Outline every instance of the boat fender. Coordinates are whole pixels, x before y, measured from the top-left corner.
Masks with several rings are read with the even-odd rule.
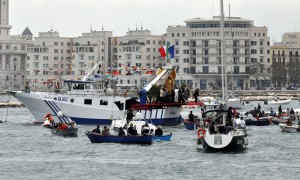
[[[246,137],[244,137],[244,145],[247,146],[249,142],[248,143],[248,138]]]
[[[204,138],[205,133],[206,133],[204,129],[205,128],[199,128],[197,131],[198,138],[201,138],[199,139]]]

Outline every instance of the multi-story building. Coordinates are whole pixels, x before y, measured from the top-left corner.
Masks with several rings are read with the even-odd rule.
[[[292,33],[284,33],[282,42],[275,42],[271,48],[271,52],[272,66],[271,64],[272,79],[273,85],[276,87],[285,87],[288,89],[293,89],[300,86],[300,49],[299,38],[298,38],[300,34],[299,32],[296,32]]]
[[[206,19],[196,18],[185,21],[186,26],[169,26],[167,29],[167,38],[166,40],[168,45],[175,45],[175,57],[174,64],[179,66],[178,73],[182,78],[175,83],[180,85],[185,84],[193,88],[199,88],[203,90],[217,89],[221,88],[221,40],[220,17],[214,17],[211,19]],[[225,26],[224,30],[225,44],[225,54],[227,78],[229,87],[244,89],[266,87],[270,86],[270,72],[269,68],[270,64],[270,45],[267,27],[255,27],[253,21],[237,17],[225,18]]]
[[[145,75],[145,72],[151,70],[155,71],[157,67],[161,67],[164,63],[164,61],[160,55],[159,48],[163,47],[165,43],[163,35],[152,35],[149,30],[132,30],[127,32],[125,36],[115,38],[114,49],[114,58],[117,62],[118,68],[122,75],[122,79],[119,79],[119,84],[133,85],[132,84],[142,87],[149,81],[149,75]],[[141,76],[141,78],[137,78],[137,75]]]
[[[71,67],[72,59],[72,38],[68,38],[60,37],[59,33],[52,30],[48,32],[40,32],[38,37],[35,37],[34,44],[28,46],[27,51],[28,51],[27,56],[27,66],[26,64],[27,72],[27,79],[37,88],[42,88],[54,86],[53,82],[60,82],[63,76],[70,76],[72,71]]]
[[[286,32],[282,37],[282,42],[288,46],[289,47],[300,47],[300,32]]]
[[[111,69],[111,67],[117,66],[113,63],[112,52],[112,42],[113,40],[112,35],[112,31],[92,31],[89,33],[83,33],[80,37],[73,38],[72,55],[72,74],[77,76],[77,79],[82,77],[86,72],[87,70],[92,68],[96,64],[99,62],[103,63],[102,69],[105,70]]]
[[[28,28],[26,28],[22,35],[23,36],[10,35],[10,29],[13,27],[9,25],[9,0],[0,0],[0,90],[11,88],[24,88],[24,83],[26,79],[25,69],[26,57],[27,46],[31,41],[32,35]]]

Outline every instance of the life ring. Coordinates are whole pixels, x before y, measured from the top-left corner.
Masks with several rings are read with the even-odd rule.
[[[198,128],[197,132],[198,138],[204,138],[204,136],[206,132],[203,128]]]

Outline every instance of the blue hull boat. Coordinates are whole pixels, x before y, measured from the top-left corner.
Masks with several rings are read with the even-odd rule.
[[[269,120],[264,119],[262,120],[255,121],[251,120],[246,120],[245,122],[247,126],[269,126],[270,123]]]
[[[156,136],[152,136],[153,141],[171,141],[172,139],[172,133],[168,134],[170,135]]]
[[[152,140],[152,136],[124,136],[106,135],[102,135],[88,131],[85,133],[92,143],[120,143],[137,144],[152,144],[153,138]]]
[[[196,130],[197,128],[198,126],[199,128],[199,124],[194,122],[190,122],[189,120],[185,119],[184,118],[183,122],[186,129],[191,130]]]

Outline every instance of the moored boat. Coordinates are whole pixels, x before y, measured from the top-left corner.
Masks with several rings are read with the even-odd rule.
[[[152,144],[153,140],[152,136],[125,136],[107,135],[103,135],[95,133],[88,131],[85,132],[85,133],[92,143],[119,143],[136,144]]]

